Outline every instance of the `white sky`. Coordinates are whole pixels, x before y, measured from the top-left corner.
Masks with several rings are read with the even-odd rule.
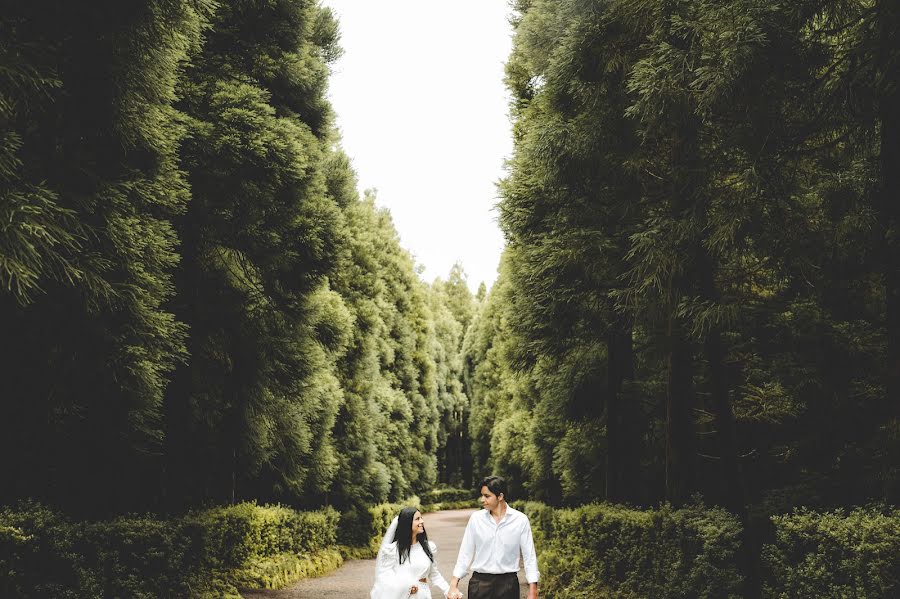
[[[469,288],[476,291],[480,282],[493,283],[504,242],[496,221],[497,182],[503,175],[503,159],[510,157],[512,145],[508,112],[508,96],[503,83],[503,67],[511,47],[507,0],[459,0],[450,3],[431,0],[322,0],[337,13],[344,56],[334,65],[329,94],[343,138],[343,144],[359,177],[359,188],[377,188],[377,204],[389,208],[403,245],[425,269],[423,279],[446,278],[454,262],[460,261],[468,275]]]

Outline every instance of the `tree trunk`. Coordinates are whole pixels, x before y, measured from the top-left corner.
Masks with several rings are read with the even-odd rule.
[[[885,299],[888,354],[887,387],[887,398],[895,417],[899,415],[900,407],[900,242],[900,140],[900,119],[895,106],[900,97],[900,53],[897,49],[900,42],[900,9],[895,0],[884,0],[878,4],[878,14],[880,29],[881,73],[882,79],[879,91],[879,106],[881,126],[879,219],[885,232],[884,267]]]
[[[721,497],[725,507],[737,514],[745,515],[745,498],[739,461],[736,425],[731,403],[724,364],[725,352],[721,337],[721,326],[713,325],[705,337],[704,352],[708,363],[712,404],[717,434],[720,458],[720,471]],[[715,285],[714,267],[711,256],[701,248],[698,258],[698,263],[703,298],[713,302],[719,302],[719,295]]]
[[[200,333],[196,315],[200,302],[198,288],[202,279],[199,266],[200,228],[198,223],[202,217],[197,203],[191,202],[178,227],[181,259],[173,277],[176,291],[172,301],[172,310],[177,320],[189,326],[185,343],[188,354],[185,362],[177,365],[173,371],[163,399],[163,414],[165,431],[163,465],[161,476],[161,503],[168,512],[179,512],[191,504],[196,486],[191,484],[192,468],[194,462],[191,445],[192,416],[190,406],[190,399],[193,392],[193,358],[196,354],[197,340]]]
[[[680,325],[674,315],[670,317],[667,335],[667,352],[666,433],[666,499],[676,505],[681,505],[687,502],[695,488],[695,472],[696,450],[693,410],[692,350],[690,345],[686,340]]]
[[[687,502],[695,489],[696,443],[694,426],[693,365],[692,345],[676,311],[680,299],[697,291],[697,264],[691,262],[697,257],[695,233],[690,238],[681,240],[679,249],[683,254],[684,264],[672,274],[666,308],[668,314],[666,347],[668,354],[666,409],[666,499],[677,505]],[[669,216],[683,227],[697,210],[698,173],[703,171],[700,161],[698,134],[700,125],[691,105],[687,103],[675,109],[671,117],[677,124],[673,132],[670,162],[671,171]],[[676,46],[684,44],[684,40],[676,36],[672,41]]]
[[[606,477],[606,499],[615,502],[635,502],[637,491],[634,479],[639,466],[639,443],[634,442],[637,431],[634,425],[634,407],[628,404],[629,399],[623,395],[623,382],[634,379],[634,358],[631,319],[618,316],[607,334],[608,357],[607,362],[607,437],[608,443]]]

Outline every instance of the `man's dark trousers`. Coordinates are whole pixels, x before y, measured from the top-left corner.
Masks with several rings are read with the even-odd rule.
[[[471,577],[468,586],[468,599],[519,599],[519,585],[518,578],[516,573],[497,574],[485,574],[474,572]]]

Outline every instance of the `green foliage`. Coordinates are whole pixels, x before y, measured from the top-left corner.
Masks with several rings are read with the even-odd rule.
[[[0,232],[0,322],[6,343],[19,347],[3,364],[21,377],[3,376],[1,394],[21,399],[2,403],[2,422],[20,424],[2,432],[3,450],[27,458],[2,461],[3,477],[19,481],[10,497],[41,496],[100,511],[115,503],[137,503],[150,494],[151,455],[160,451],[162,400],[171,370],[185,355],[185,326],[176,320],[167,304],[174,294],[173,272],[179,259],[173,219],[184,210],[191,193],[179,164],[178,143],[184,134],[182,115],[173,108],[177,77],[199,39],[207,2],[147,2],[135,7],[105,1],[83,11],[65,3],[11,6],[2,19],[2,96],[0,100],[3,146],[0,156],[0,205],[4,223]]]
[[[253,558],[239,571],[233,574],[233,584],[239,588],[266,589],[281,589],[302,579],[324,575],[342,566],[343,558],[340,552],[334,549],[326,549],[311,554],[299,555],[292,553],[282,553],[261,558]]]
[[[373,194],[349,204],[345,213],[348,230],[347,251],[330,284],[345,299],[355,323],[348,350],[339,364],[340,381],[346,397],[334,430],[340,462],[336,479],[342,483],[333,500],[340,506],[357,505],[359,509],[388,500],[395,501],[432,487],[437,479],[439,445],[446,439],[445,414],[461,411],[464,399],[456,379],[459,368],[456,346],[461,327],[433,291],[417,278],[411,256],[402,248],[388,212],[376,207]]]
[[[36,504],[26,504],[16,511],[5,507],[0,514],[0,589],[3,595],[27,598],[51,597],[72,598],[101,596],[102,581],[83,555],[79,542],[82,532],[74,528],[70,522],[55,512]]]
[[[723,510],[695,507],[676,510],[668,506],[655,510],[641,511],[612,504],[595,504],[554,513],[550,527],[546,510],[533,504],[525,504],[526,511],[537,516],[536,528],[544,541],[539,558],[543,572],[542,587],[549,596],[570,598],[605,597],[659,597],[663,598],[714,597],[740,597],[741,579],[736,563],[740,542],[741,527],[736,518]]]
[[[351,509],[341,514],[338,535],[338,539],[346,556],[351,556],[355,559],[370,558],[376,555],[381,542],[389,527],[392,520],[405,506],[419,506],[419,498],[412,497],[401,503],[383,503],[363,509]]]
[[[515,507],[529,516],[538,548],[545,592],[555,597],[742,597],[737,564],[742,529],[735,518],[723,510],[694,507],[677,510],[665,506],[657,510],[642,511],[610,504],[597,504],[569,510],[558,510],[537,502],[515,502]],[[805,510],[771,518],[775,526],[775,542],[762,548],[764,571],[763,597],[846,597],[885,598],[895,596],[900,577],[896,559],[900,537],[897,511],[874,507],[821,513]]]
[[[430,291],[431,309],[434,326],[435,341],[432,345],[432,355],[436,365],[435,376],[438,388],[439,427],[438,432],[439,481],[445,484],[467,484],[472,477],[468,464],[469,444],[468,432],[466,424],[469,416],[469,401],[463,390],[462,377],[462,348],[465,332],[474,315],[474,303],[466,282],[466,276],[461,266],[457,263],[451,270],[447,282],[439,279],[434,282]]]
[[[477,499],[469,499],[465,500],[447,501],[423,505],[422,509],[428,512],[452,510],[473,509],[480,509],[481,505]]]
[[[835,598],[849,596],[869,599],[895,597],[900,591],[900,565],[897,558],[900,553],[900,511],[875,508],[856,508],[849,512],[842,510],[821,513],[809,510],[798,510],[791,514],[771,517],[775,527],[775,543],[763,547],[764,579],[764,596],[778,598],[808,596]]]
[[[281,506],[259,506],[254,503],[242,503],[234,506],[206,510],[188,518],[187,522],[196,527],[204,536],[199,542],[209,553],[222,559],[222,566],[227,568],[240,567],[251,558],[267,557],[284,553],[304,554],[317,552],[334,545],[339,514],[331,508],[318,512],[300,512]]]
[[[529,518],[536,547],[540,548],[545,546],[554,536],[554,518],[557,510],[547,504],[535,501],[513,501],[513,507],[524,513]]]
[[[5,596],[30,597],[135,597],[238,596],[235,587],[278,588],[309,576],[318,576],[340,566],[343,561],[335,548],[338,513],[329,509],[318,512],[299,512],[280,506],[262,506],[246,503],[187,515],[183,518],[166,520],[150,517],[120,517],[109,521],[73,522],[53,511],[33,503],[19,508],[0,511],[0,542],[2,549],[0,588]]]
[[[478,496],[474,489],[464,489],[439,487],[429,490],[421,495],[421,509],[427,512],[462,509],[481,508]]]
[[[439,503],[448,502],[467,501],[477,499],[477,494],[474,489],[438,487],[421,494],[421,499],[424,505],[429,505]]]
[[[194,197],[178,223],[183,257],[178,273],[177,315],[191,327],[191,360],[181,367],[169,389],[167,457],[173,491],[184,503],[240,497],[311,502],[329,490],[339,467],[331,432],[343,398],[335,364],[347,347],[353,318],[340,296],[328,287],[327,275],[336,267],[343,237],[343,215],[332,192],[342,193],[340,168],[349,169],[333,156],[329,108],[325,98],[326,62],[336,56],[336,31],[330,12],[305,0],[287,0],[278,2],[224,3],[215,11],[202,49],[181,80],[179,106],[189,117],[189,133],[180,149]]]
[[[375,516],[373,512],[374,508],[366,509],[353,506],[340,514],[340,527],[338,533],[338,542],[345,547],[369,547],[369,543],[376,535],[376,527],[380,519]]]
[[[511,329],[507,311],[511,295],[515,292],[509,280],[509,251],[502,256],[498,278],[476,315],[465,336],[463,347],[465,393],[469,399],[468,432],[470,438],[474,474],[483,475],[489,472],[502,472],[507,479],[511,498],[518,498],[529,481],[536,479],[536,460],[530,432],[530,414],[523,411],[528,408],[532,389],[529,378],[515,371],[510,364],[509,355],[519,339]]]
[[[313,0],[151,0],[126,4],[105,0],[87,6],[57,1],[11,5],[0,20],[0,326],[7,351],[0,386],[0,502],[36,496],[80,515],[182,510],[249,499],[339,508],[342,520],[335,539],[336,512],[307,513],[243,503],[170,521],[131,516],[77,524],[37,505],[4,513],[0,528],[3,594],[50,596],[234,594],[234,583],[272,585],[335,565],[337,540],[346,554],[370,553],[402,499],[418,492],[430,508],[469,504],[461,492],[424,495],[438,483],[464,487],[489,471],[507,476],[511,495],[570,505],[604,499],[652,506],[667,498],[681,506],[694,491],[757,522],[798,504],[825,509],[897,497],[900,277],[897,252],[900,126],[893,109],[900,84],[900,9],[888,1],[626,0],[524,0],[513,2],[514,47],[507,65],[515,148],[500,190],[499,218],[508,242],[495,288],[471,296],[460,264],[428,286],[371,192],[361,200],[326,98],[329,65],[340,55],[335,15]],[[646,513],[606,506],[554,514],[527,503],[550,564],[572,574],[549,579],[564,596],[675,596],[735,593],[733,522],[718,512],[667,508]],[[894,517],[856,511],[776,518],[777,539],[765,550],[772,594],[895,594],[896,577],[889,565]],[[558,541],[561,529],[583,542],[574,550]],[[745,532],[754,543],[770,528],[751,526]],[[608,570],[577,570],[600,556]]]
[[[106,517],[137,510],[171,513],[244,500],[356,509],[430,489],[438,479],[468,484],[467,399],[462,390],[460,345],[474,308],[461,267],[454,267],[447,282],[423,284],[386,211],[375,208],[374,198],[359,199],[349,158],[342,152],[326,92],[330,65],[340,54],[338,24],[331,10],[312,0],[230,2],[149,0],[126,5],[105,1],[84,10],[59,2],[11,7],[0,22],[0,324],[5,342],[18,348],[7,359],[0,389],[3,397],[17,398],[0,406],[0,474],[16,483],[0,487],[2,502],[36,496],[85,517]]]
[[[514,147],[498,208],[507,243],[497,283],[473,318],[464,343],[464,383],[471,404],[469,425],[475,471],[504,473],[516,494],[563,505],[607,499],[649,506],[665,500],[684,505],[694,493],[740,514],[778,514],[800,502],[822,508],[896,497],[896,405],[898,340],[897,261],[882,254],[894,243],[898,213],[883,198],[896,196],[897,179],[885,160],[896,162],[899,131],[891,112],[878,112],[899,86],[893,3],[839,2],[782,4],[753,0],[710,2],[544,0],[515,3],[513,49],[505,72],[512,99]],[[748,536],[765,535],[765,527],[748,529]]]

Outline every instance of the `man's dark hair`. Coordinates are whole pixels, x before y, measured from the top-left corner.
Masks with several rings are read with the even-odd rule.
[[[490,492],[499,497],[502,493],[504,500],[508,501],[507,494],[507,485],[505,480],[501,477],[492,475],[484,478],[478,486],[479,495],[481,488],[486,486]]]

